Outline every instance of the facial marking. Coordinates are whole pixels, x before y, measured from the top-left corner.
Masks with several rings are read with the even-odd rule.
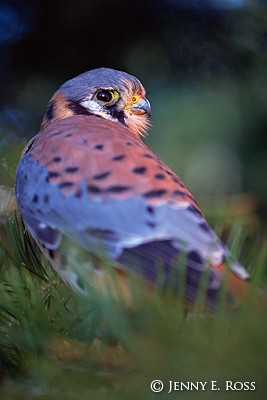
[[[145,134],[150,125],[149,121],[150,111],[149,104],[145,97],[145,90],[141,83],[134,77],[123,72],[102,68],[89,71],[74,78],[64,83],[53,96],[50,103],[42,124],[43,128],[56,120],[67,118],[76,115],[94,115],[114,122],[118,122],[127,127],[138,136]],[[112,99],[109,100],[108,94]]]
[[[141,94],[133,94],[133,95],[129,97],[129,100],[124,108],[126,110],[128,110],[132,105],[137,103],[141,97]]]
[[[118,119],[113,117],[110,112],[106,109],[98,102],[90,97],[80,102],[82,103],[79,103],[91,113],[112,121],[117,122],[118,122]]]
[[[57,92],[56,92],[51,99],[49,103],[47,111],[42,122],[42,126],[40,127],[44,128],[54,121],[57,120],[66,118],[70,117],[74,115],[74,113],[68,106],[68,102],[66,98],[63,93]]]

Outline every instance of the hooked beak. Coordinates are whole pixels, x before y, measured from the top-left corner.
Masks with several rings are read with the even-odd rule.
[[[129,109],[130,114],[140,115],[144,114],[148,114],[149,118],[151,115],[151,107],[149,101],[146,99],[140,98],[138,101],[130,106]]]

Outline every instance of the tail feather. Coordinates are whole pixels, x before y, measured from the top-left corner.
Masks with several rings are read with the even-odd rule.
[[[258,287],[253,286],[249,280],[250,279],[243,279],[229,269],[229,268],[225,263],[223,263],[215,268],[219,270],[225,282],[227,289],[228,293],[236,300],[239,306],[243,304],[249,304],[253,307],[253,311],[267,310],[267,293],[262,290]]]
[[[240,277],[229,269],[229,267],[224,263],[220,264],[220,265],[215,267],[216,269],[220,271],[220,273],[223,277],[226,283],[228,291],[232,294],[236,296],[241,300],[246,298],[251,288],[251,286],[248,280],[247,279],[245,280]]]
[[[197,300],[200,293],[205,287],[206,295],[206,307],[216,309],[218,303],[220,291],[224,277],[223,265],[217,268],[211,267],[208,271],[206,262],[202,261],[194,251],[184,255],[172,245],[171,241],[155,241],[140,245],[134,248],[125,249],[118,259],[118,267],[126,270],[134,272],[141,276],[153,286],[161,282],[161,286],[162,290],[171,288],[174,294],[179,296],[179,292],[183,287],[183,293],[185,304],[194,304]],[[239,273],[240,278],[228,268],[228,274],[234,275],[231,285],[228,304],[232,308],[237,305],[235,293],[235,290],[247,292],[249,284],[245,281],[243,281],[244,275]],[[181,273],[182,266],[186,267],[185,274]],[[243,273],[243,268],[239,268]],[[239,292],[237,297],[239,298]]]

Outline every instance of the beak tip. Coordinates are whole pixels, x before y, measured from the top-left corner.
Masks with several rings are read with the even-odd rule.
[[[140,98],[137,103],[133,104],[130,108],[131,112],[134,114],[140,114],[138,115],[147,114],[150,118],[151,114],[151,107],[149,102],[146,98],[144,99]]]
[[[144,99],[144,103],[143,108],[145,110],[149,117],[151,116],[151,106],[148,100],[146,99]]]

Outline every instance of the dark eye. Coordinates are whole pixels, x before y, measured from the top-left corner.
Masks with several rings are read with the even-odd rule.
[[[107,90],[100,90],[96,95],[97,100],[101,101],[105,103],[109,103],[113,98],[113,93],[111,91]]]

